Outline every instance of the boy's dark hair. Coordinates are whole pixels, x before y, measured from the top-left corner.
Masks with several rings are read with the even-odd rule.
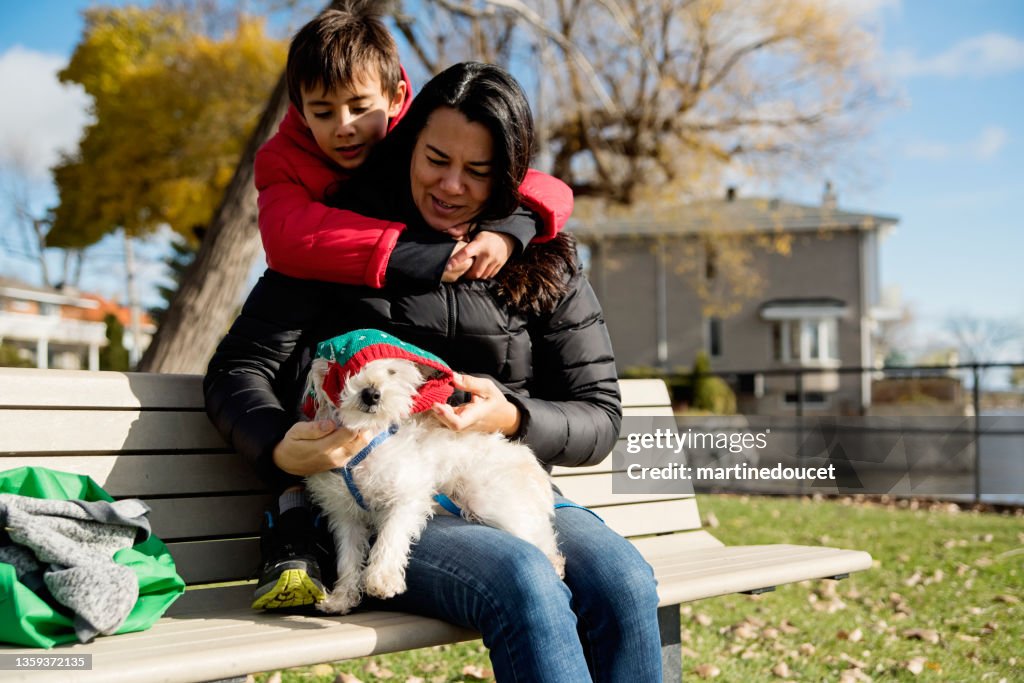
[[[352,179],[330,200],[333,204],[349,208],[363,197],[373,194],[372,187],[394,187],[393,195],[408,197],[410,192],[409,163],[417,140],[432,113],[439,108],[446,107],[462,113],[468,120],[485,126],[492,135],[493,149],[491,195],[474,221],[478,222],[508,217],[520,203],[519,187],[525,176],[535,149],[534,122],[526,95],[519,83],[502,67],[476,62],[464,62],[450,67],[437,75],[422,88],[397,126],[371,150],[370,155]]]
[[[366,74],[379,76],[383,92],[389,99],[396,96],[402,75],[397,46],[391,34],[378,16],[361,9],[344,10],[328,9],[301,28],[291,41],[287,60],[286,77],[290,100],[302,112],[302,89],[312,90],[318,88],[328,91],[354,83]]]

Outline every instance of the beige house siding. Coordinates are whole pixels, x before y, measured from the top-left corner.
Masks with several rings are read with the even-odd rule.
[[[604,310],[620,371],[640,367],[659,367],[672,371],[691,367],[698,352],[708,349],[708,324],[697,288],[705,274],[704,252],[695,234],[604,234],[599,230],[581,229],[576,236],[590,249],[589,274]],[[878,278],[874,263],[863,263],[876,258],[875,226],[793,231],[789,255],[765,251],[752,245],[753,268],[761,277],[761,290],[732,315],[721,319],[721,353],[711,358],[713,370],[725,373],[800,367],[800,362],[782,362],[773,357],[772,321],[763,320],[761,309],[766,302],[781,300],[834,299],[843,302],[847,312],[837,320],[839,366],[860,366],[870,355],[863,342],[871,337],[863,327],[871,304],[863,299],[879,286],[877,282],[862,282],[862,275]],[[805,414],[824,413],[857,414],[865,402],[860,374],[829,373],[825,375],[804,375],[804,392],[823,392],[825,403],[805,405]],[[741,395],[741,410],[765,414],[793,414],[793,405],[784,403],[785,393],[795,393],[795,377],[763,375],[763,395]],[[664,277],[664,331],[659,331],[659,280]],[[659,356],[659,335],[665,335],[664,356]]]

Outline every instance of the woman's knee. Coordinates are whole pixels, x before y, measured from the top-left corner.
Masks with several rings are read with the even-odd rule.
[[[623,541],[623,545],[606,554],[604,561],[580,567],[579,572],[567,577],[576,600],[583,606],[588,603],[604,612],[621,612],[622,616],[634,617],[654,613],[658,605],[657,584],[652,568],[628,541]]]
[[[510,612],[518,621],[535,622],[538,627],[545,622],[558,623],[571,615],[571,593],[556,573],[549,560],[542,552],[530,545],[524,543],[504,552],[501,557],[496,559],[486,580],[487,590],[493,604],[491,608]]]

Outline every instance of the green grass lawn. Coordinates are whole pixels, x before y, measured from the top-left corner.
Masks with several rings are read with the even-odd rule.
[[[781,587],[775,592],[759,596],[729,596],[683,605],[682,612],[685,680],[716,678],[720,681],[961,681],[1024,682],[1024,516],[969,512],[945,505],[928,510],[847,501],[713,495],[701,497],[700,508],[713,533],[727,544],[784,543],[833,546],[867,550],[875,558],[875,567],[841,582],[819,581]],[[485,649],[476,642],[280,672],[282,683],[303,681],[331,683],[340,675],[341,681],[471,681],[491,678]],[[259,674],[256,679],[262,682],[277,674]]]

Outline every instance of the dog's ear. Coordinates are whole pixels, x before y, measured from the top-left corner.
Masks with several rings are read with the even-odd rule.
[[[323,388],[324,382],[329,370],[329,363],[326,359],[318,358],[313,361],[308,377],[307,375],[306,394],[315,396],[318,408],[330,405],[330,400]]]

